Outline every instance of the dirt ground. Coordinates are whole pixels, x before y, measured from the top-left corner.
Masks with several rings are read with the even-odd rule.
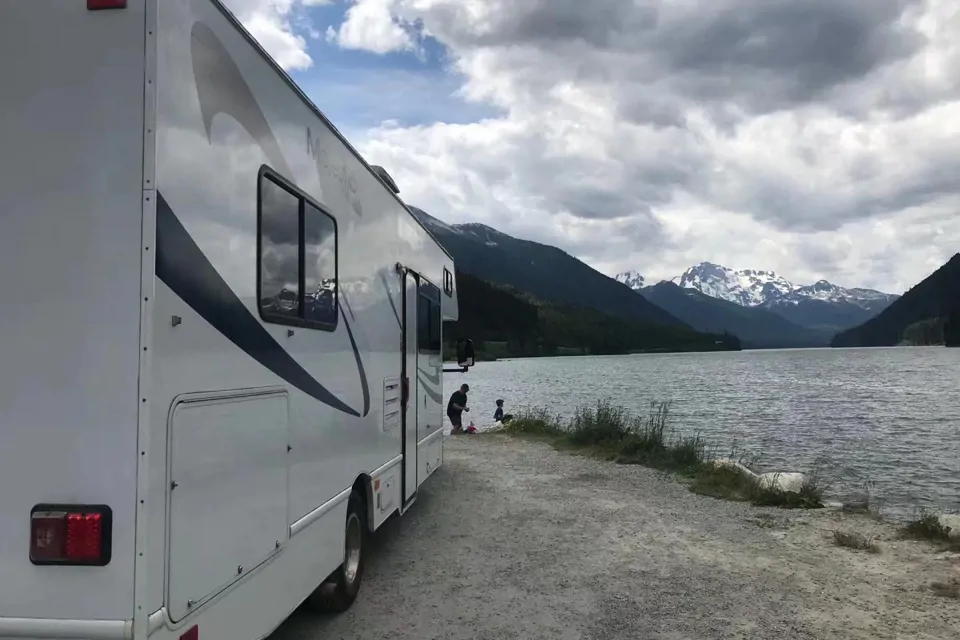
[[[924,543],[900,540],[892,526],[833,510],[797,512],[760,508],[693,495],[670,476],[641,467],[616,465],[552,450],[549,446],[498,435],[446,438],[444,466],[422,488],[416,506],[404,516],[386,523],[374,539],[360,596],[350,611],[332,618],[296,612],[270,640],[394,639],[503,640],[511,638],[560,640],[629,639],[795,638],[941,640],[960,638],[960,601],[934,594],[930,583],[960,578],[960,555],[937,552]],[[879,555],[837,547],[832,540],[834,528],[878,537]]]

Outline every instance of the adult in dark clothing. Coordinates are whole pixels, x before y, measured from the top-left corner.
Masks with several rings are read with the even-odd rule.
[[[451,434],[457,434],[462,433],[462,423],[461,416],[464,411],[470,412],[467,406],[467,394],[470,387],[466,384],[462,384],[460,389],[452,394],[447,405],[447,415],[453,426]]]

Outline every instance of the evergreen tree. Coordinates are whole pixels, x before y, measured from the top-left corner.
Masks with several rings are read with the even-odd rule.
[[[947,318],[944,328],[944,341],[946,346],[951,347],[960,347],[960,307],[957,307]]]

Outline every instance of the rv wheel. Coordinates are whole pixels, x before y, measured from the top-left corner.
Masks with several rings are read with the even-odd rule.
[[[358,595],[364,572],[366,533],[366,517],[363,499],[359,491],[354,490],[349,497],[345,529],[344,562],[308,599],[309,606],[315,610],[341,613],[350,607]]]

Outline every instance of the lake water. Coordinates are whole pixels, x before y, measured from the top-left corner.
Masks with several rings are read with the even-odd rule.
[[[831,482],[830,498],[842,499],[863,493],[867,482],[873,495],[880,499],[885,515],[899,518],[913,516],[917,507],[960,511],[960,349],[931,348],[821,349],[523,359],[478,364],[466,374],[446,374],[444,381],[446,398],[464,381],[471,387],[465,425],[472,419],[480,429],[490,426],[496,398],[503,398],[508,413],[526,406],[540,406],[569,417],[577,405],[606,398],[635,412],[647,414],[651,401],[670,400],[671,425],[681,433],[699,433],[723,454],[733,446],[759,457],[759,471],[809,471],[816,468]]]

